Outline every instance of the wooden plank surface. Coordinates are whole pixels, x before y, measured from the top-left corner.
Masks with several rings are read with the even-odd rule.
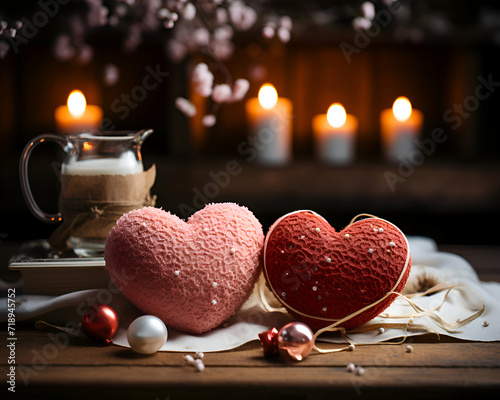
[[[188,398],[274,398],[331,398],[334,393],[346,398],[361,396],[368,398],[382,396],[392,398],[403,396],[407,399],[419,398],[423,395],[437,396],[453,394],[454,399],[480,395],[483,400],[500,393],[500,343],[475,343],[446,339],[439,341],[430,335],[409,340],[414,350],[410,353],[406,353],[406,345],[382,346],[358,346],[355,351],[329,354],[312,354],[300,363],[287,363],[279,358],[265,359],[259,342],[253,342],[232,351],[206,354],[204,360],[207,369],[201,373],[185,363],[181,353],[160,353],[144,356],[116,346],[100,346],[84,339],[73,338],[66,342],[61,340],[57,347],[53,334],[31,330],[19,330],[16,345],[17,389],[25,397],[47,393],[53,398],[109,398],[106,394],[115,396],[117,391],[123,391],[125,398],[177,399]],[[345,366],[351,362],[364,367],[366,373],[361,377],[347,372]],[[6,347],[0,349],[0,373],[6,374],[8,370]],[[0,339],[5,342],[5,332]]]
[[[447,342],[447,337],[438,342],[434,336],[428,334],[426,343],[417,343],[411,338],[404,344],[387,345],[379,346],[375,345],[357,346],[356,351],[325,354],[314,352],[303,361],[292,365],[303,367],[344,367],[350,362],[365,366],[416,367],[469,367],[500,368],[500,343],[470,343],[459,341]],[[141,366],[184,366],[185,362],[182,356],[189,353],[161,352],[151,355],[139,355],[127,348],[100,345],[85,339],[69,338],[62,333],[49,333],[33,331],[19,331],[17,334],[16,363],[28,365],[37,361],[42,355],[51,365],[66,366],[101,366],[118,365]],[[205,354],[204,362],[207,366],[233,367],[238,366],[268,368],[284,364],[280,358],[264,358],[261,345],[257,340],[232,351]],[[0,348],[0,365],[5,363],[7,356],[7,348]],[[406,344],[411,344],[414,349],[411,353],[406,353]],[[320,343],[323,348],[335,348],[334,344]]]
[[[114,399],[117,391],[122,391],[127,394],[126,398],[159,398],[162,394],[172,399],[183,398],[236,398],[229,393],[237,393],[239,399],[258,399],[293,395],[302,398],[324,398],[341,394],[341,398],[362,396],[377,397],[382,394],[387,398],[417,399],[429,394],[447,394],[446,398],[469,399],[474,395],[482,399],[492,398],[500,393],[499,369],[456,368],[411,368],[367,367],[363,376],[357,376],[348,372],[343,368],[321,367],[314,368],[296,367],[249,368],[245,367],[228,368],[224,367],[211,367],[200,373],[190,366],[172,367],[123,366],[95,367],[74,367],[69,370],[62,366],[49,366],[36,375],[30,375],[28,385],[18,384],[19,392],[26,395],[50,393],[52,398],[68,397],[73,398],[110,398],[105,395],[106,391],[112,391]]]
[[[85,339],[69,338],[61,333],[38,332],[30,324],[20,323],[16,327],[16,398],[86,399],[144,399],[149,400],[210,399],[309,399],[401,399],[408,400],[425,398],[436,399],[497,399],[500,394],[500,342],[467,342],[441,336],[441,341],[434,335],[411,337],[403,345],[359,346],[354,351],[329,354],[311,354],[301,363],[288,363],[279,358],[268,359],[263,357],[262,348],[257,340],[232,351],[206,354],[204,360],[207,369],[201,373],[185,363],[181,353],[159,353],[145,356],[117,346],[102,346]],[[488,248],[443,246],[441,250],[454,252],[465,256],[478,271],[481,276],[490,275],[500,282],[498,271],[499,248]],[[0,348],[0,374],[5,377],[9,367],[8,361],[9,351],[3,344]],[[361,377],[347,372],[345,366],[351,362],[364,368],[366,373]],[[6,344],[6,327],[0,331],[0,341]],[[406,344],[411,344],[414,350],[410,353],[406,353]],[[6,379],[2,383],[2,390],[6,390]],[[322,344],[323,347],[334,347],[334,344]]]

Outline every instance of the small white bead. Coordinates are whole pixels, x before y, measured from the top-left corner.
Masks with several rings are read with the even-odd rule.
[[[488,327],[489,326],[489,322],[488,321],[484,321],[483,323],[483,327]]]
[[[315,287],[314,285],[312,288],[313,291],[316,291],[317,289],[316,285]]]
[[[212,285],[212,287],[216,288],[218,285],[216,282],[213,282]]]
[[[356,368],[355,364],[351,363],[347,364],[346,368],[347,372],[354,372]]]
[[[214,298],[211,303],[214,305],[218,304],[217,303],[217,302]]]
[[[232,247],[229,251],[230,255],[234,255],[235,253],[235,249],[233,248]]]
[[[284,297],[286,296],[286,292],[283,291],[281,294],[283,298]]]
[[[281,253],[284,254],[286,252],[283,250],[281,250]]]
[[[197,352],[196,355],[197,358],[201,360],[202,359],[204,358],[204,353],[202,352]]]
[[[355,374],[359,376],[361,376],[365,374],[365,371],[363,367],[357,367],[355,370]]]
[[[328,311],[327,310],[327,307],[323,307],[322,310],[324,312]]]
[[[326,261],[329,263],[332,261],[331,258],[327,257],[329,258],[326,258]]]
[[[409,345],[407,345],[406,348],[406,352],[411,353],[413,351],[413,347]]]
[[[319,233],[320,232],[320,228],[318,226],[316,229],[315,227],[315,232]]]
[[[381,326],[378,330],[379,334],[383,334],[385,331],[386,330],[382,327]]]
[[[204,371],[205,367],[204,362],[203,364],[202,360],[196,360],[195,367],[196,365],[197,370],[201,372]]]
[[[371,252],[372,254],[374,250],[371,248],[367,251],[371,254]]]
[[[303,235],[302,234],[301,239],[305,239],[305,236]]]
[[[174,275],[177,276],[181,275],[180,274],[180,271],[176,270],[175,272],[174,270]]]
[[[346,233],[344,236],[345,238],[349,238],[349,234]]]
[[[348,346],[348,350],[350,351],[354,351],[355,347],[355,345],[351,344]]]
[[[183,356],[186,361],[191,364],[194,364],[195,362],[194,358],[190,355],[185,355]]]
[[[408,323],[411,324],[414,322],[414,318],[409,318]]]
[[[391,241],[389,244],[389,246],[394,247],[397,245],[395,243]]]
[[[379,233],[383,233],[384,232],[383,228],[379,228],[378,231]]]

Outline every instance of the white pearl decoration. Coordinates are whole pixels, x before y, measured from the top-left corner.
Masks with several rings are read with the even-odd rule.
[[[365,373],[365,371],[363,367],[360,366],[355,369],[354,373],[359,376],[363,376]]]
[[[135,352],[142,354],[151,354],[157,352],[165,343],[168,337],[168,332],[166,327],[162,320],[155,316],[149,315],[144,315],[134,320],[129,326],[127,332],[127,339],[130,346]]]

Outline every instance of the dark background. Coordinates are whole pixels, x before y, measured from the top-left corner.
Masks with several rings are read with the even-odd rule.
[[[442,244],[498,245],[500,216],[500,137],[499,126],[500,94],[498,89],[455,129],[442,115],[474,93],[480,76],[500,83],[500,7],[494,2],[410,1],[411,16],[402,21],[393,21],[348,63],[340,48],[341,43],[354,44],[355,33],[350,24],[351,10],[360,4],[355,2],[328,2],[274,1],[268,6],[292,16],[295,24],[291,42],[285,45],[275,40],[263,41],[255,31],[235,38],[236,52],[227,64],[234,78],[245,77],[252,83],[247,98],[255,96],[262,83],[272,81],[281,96],[290,98],[294,105],[294,159],[291,165],[280,168],[267,168],[248,161],[237,152],[238,145],[249,136],[243,102],[225,105],[220,109],[217,126],[209,129],[201,127],[198,117],[188,121],[174,106],[176,96],[192,96],[188,76],[191,67],[204,58],[196,54],[180,63],[174,63],[165,53],[165,41],[170,33],[148,34],[133,53],[122,51],[123,34],[107,28],[89,31],[85,38],[95,51],[92,60],[85,65],[74,59],[62,62],[53,55],[54,37],[65,28],[66,13],[77,12],[83,2],[72,2],[16,52],[10,50],[0,64],[0,241],[18,241],[48,237],[55,227],[41,223],[33,217],[24,203],[18,177],[19,158],[25,144],[37,135],[55,130],[53,114],[56,107],[65,103],[69,91],[78,88],[86,94],[88,104],[99,104],[118,129],[154,128],[155,132],[145,143],[142,150],[145,166],[156,163],[158,172],[153,192],[158,195],[157,205],[184,217],[181,204],[195,210],[199,208],[197,193],[202,193],[209,202],[232,201],[248,206],[261,221],[265,230],[282,214],[298,209],[312,209],[323,215],[338,229],[346,225],[355,214],[366,212],[390,220],[408,234],[430,236]],[[392,192],[383,177],[386,171],[398,173],[398,166],[387,164],[382,157],[378,115],[400,95],[406,95],[424,115],[423,138],[429,138],[435,128],[443,128],[448,138]],[[322,165],[315,160],[311,124],[314,114],[324,113],[333,101],[339,101],[360,120],[355,164],[342,168]],[[63,158],[56,146],[46,145],[36,149],[30,164],[30,177],[36,199],[44,210],[54,213],[57,209],[58,181],[52,162]],[[142,82],[146,66],[157,67],[170,75],[122,121],[111,108],[112,102]],[[237,160],[242,171],[214,196],[205,194],[206,187],[230,160]],[[38,8],[37,2],[11,2],[0,5],[0,17],[14,19],[32,15]],[[120,68],[120,80],[109,88],[102,80],[104,66],[111,62]],[[315,13],[329,15],[332,9],[337,14],[329,24],[313,24],[311,16]],[[199,110],[205,104],[198,98]]]

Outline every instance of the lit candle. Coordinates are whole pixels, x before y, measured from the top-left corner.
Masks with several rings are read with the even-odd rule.
[[[416,141],[420,138],[423,120],[423,115],[421,111],[416,109],[412,109],[410,101],[405,97],[398,97],[395,101],[392,108],[383,110],[380,117],[382,141],[386,158],[393,162],[398,162],[402,160],[408,160],[411,153],[417,149]]]
[[[67,105],[57,107],[55,111],[55,121],[58,132],[62,134],[74,134],[98,129],[103,116],[103,112],[101,107],[94,105],[87,105],[85,97],[82,92],[78,90],[73,90],[68,97]]]
[[[270,84],[266,84],[261,87],[257,98],[250,98],[246,103],[246,111],[251,130],[252,144],[255,148],[257,161],[260,163],[270,165],[281,165],[285,164],[291,160],[292,146],[292,128],[291,124],[292,104],[290,100],[285,98],[279,97],[275,88]]]
[[[315,140],[317,156],[322,162],[339,165],[343,165],[351,163],[354,159],[355,141],[358,125],[358,121],[356,117],[347,113],[342,105],[338,103],[334,103],[329,108],[327,114],[316,115],[313,119],[312,123]]]

